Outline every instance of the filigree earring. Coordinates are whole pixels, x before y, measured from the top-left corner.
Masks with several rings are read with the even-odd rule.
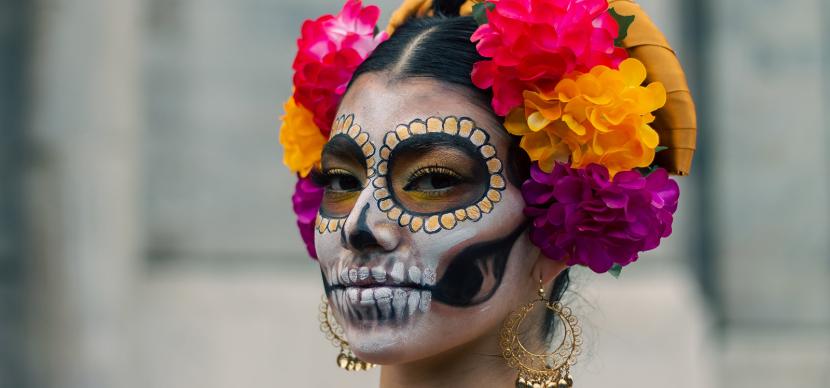
[[[538,298],[514,311],[508,316],[500,333],[500,345],[503,356],[510,367],[518,369],[518,376],[516,382],[516,388],[568,388],[573,386],[573,381],[570,375],[570,369],[576,362],[576,356],[580,354],[583,341],[577,318],[573,316],[570,308],[564,306],[559,302],[551,303],[546,300],[542,279],[540,279]],[[521,343],[519,326],[537,302],[542,302],[546,308],[557,315],[564,328],[563,340],[556,349],[549,353],[534,353],[530,351]]]
[[[331,314],[328,299],[324,293],[319,309],[319,314],[320,328],[330,342],[336,347],[340,347],[340,352],[337,358],[337,365],[341,368],[348,371],[364,371],[372,368],[376,365],[358,359],[351,351],[348,343],[345,339],[343,330],[338,324]]]

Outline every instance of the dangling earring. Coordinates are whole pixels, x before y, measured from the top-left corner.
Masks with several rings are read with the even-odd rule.
[[[336,347],[340,347],[340,352],[337,358],[337,365],[341,368],[348,371],[364,371],[372,368],[376,365],[358,359],[351,351],[348,343],[344,338],[344,333],[342,329],[331,314],[328,299],[324,293],[319,309],[319,313],[320,328],[328,340]]]
[[[558,302],[550,304],[546,299],[542,279],[540,278],[538,297],[531,302],[512,312],[505,322],[500,333],[500,345],[503,356],[510,367],[518,369],[518,376],[516,382],[516,388],[567,388],[572,387],[573,381],[570,375],[570,369],[576,362],[576,357],[581,351],[582,340],[581,333],[577,318],[572,315],[572,310]],[[530,352],[519,340],[519,327],[521,323],[537,302],[542,302],[547,309],[557,314],[565,330],[563,339],[559,346],[553,352],[539,354]]]

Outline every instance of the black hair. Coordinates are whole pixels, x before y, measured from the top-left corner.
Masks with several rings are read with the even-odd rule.
[[[480,89],[472,83],[471,76],[473,66],[476,62],[487,59],[479,54],[474,43],[469,40],[479,25],[471,16],[459,16],[460,9],[465,0],[433,0],[433,11],[435,16],[411,19],[397,29],[389,39],[379,45],[375,50],[357,69],[352,78],[352,82],[367,73],[386,73],[392,82],[412,78],[430,78],[459,88],[475,103],[497,118],[496,122],[503,122],[501,118],[495,114],[491,106],[492,92],[488,89]],[[529,178],[530,160],[526,153],[518,145],[518,138],[514,136],[506,163],[508,179],[518,187]],[[568,268],[555,279],[550,296],[551,303],[561,300],[570,282]],[[556,322],[555,315],[548,310],[545,317],[542,333],[545,339],[551,338]]]

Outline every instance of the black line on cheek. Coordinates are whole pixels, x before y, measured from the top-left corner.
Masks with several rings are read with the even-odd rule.
[[[525,221],[506,237],[496,240],[479,243],[466,248],[453,258],[442,277],[432,289],[432,299],[454,307],[468,307],[480,304],[489,300],[500,286],[504,275],[509,255],[515,243],[529,225],[529,221]],[[490,290],[481,289],[488,277],[492,277],[493,284]]]
[[[324,288],[325,295],[328,297],[331,297],[331,293],[333,289],[333,288],[330,284],[322,268],[321,267],[320,271]]]

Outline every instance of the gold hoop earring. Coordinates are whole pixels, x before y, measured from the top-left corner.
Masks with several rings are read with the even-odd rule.
[[[345,339],[343,330],[338,324],[330,312],[330,307],[327,296],[323,294],[321,303],[319,309],[319,314],[320,328],[330,342],[336,347],[340,347],[340,352],[337,358],[337,365],[341,368],[348,371],[364,371],[372,368],[376,365],[360,360],[354,355],[350,349],[349,344]]]
[[[568,388],[573,386],[573,380],[570,374],[570,369],[576,362],[576,356],[580,355],[583,342],[577,318],[573,316],[570,308],[563,306],[560,302],[550,303],[546,300],[542,279],[540,277],[540,285],[536,299],[514,311],[508,316],[500,333],[500,345],[503,355],[509,366],[518,370],[518,376],[516,382],[516,388]],[[545,307],[558,316],[565,330],[562,342],[552,353],[534,353],[528,350],[521,342],[519,338],[519,326],[538,301],[544,303]]]

